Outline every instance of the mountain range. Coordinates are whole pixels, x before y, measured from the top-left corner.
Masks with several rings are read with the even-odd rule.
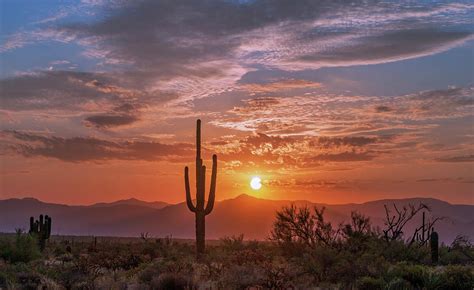
[[[155,237],[161,237],[169,235],[176,238],[194,238],[194,215],[187,208],[186,203],[170,204],[163,202],[147,202],[134,199],[122,200],[110,203],[99,203],[87,206],[76,206],[60,204],[46,203],[33,198],[0,200],[0,232],[13,232],[16,228],[28,229],[29,216],[37,216],[41,214],[47,214],[53,218],[53,227],[52,234],[61,235],[84,235],[137,237],[146,232]],[[474,205],[455,205],[440,200],[428,198],[419,198],[384,200],[380,200],[357,204],[320,204],[307,201],[271,200],[257,198],[244,194],[237,197],[217,202],[212,213],[206,217],[206,239],[216,239],[228,236],[243,234],[246,239],[254,239],[263,240],[268,238],[275,218],[275,212],[283,207],[292,204],[299,206],[311,206],[326,207],[326,218],[336,225],[345,221],[349,221],[351,211],[357,211],[369,216],[374,226],[383,227],[383,220],[385,216],[384,204],[390,206],[394,204],[398,206],[423,202],[431,207],[431,215],[446,217],[435,226],[442,242],[449,243],[459,234],[467,235],[470,239],[474,237]],[[421,224],[421,216],[407,225],[407,234],[411,233],[416,225]]]

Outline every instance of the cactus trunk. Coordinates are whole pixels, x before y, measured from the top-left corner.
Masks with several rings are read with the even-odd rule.
[[[431,258],[433,264],[437,264],[439,259],[439,253],[438,249],[439,245],[439,240],[438,233],[434,231],[431,233],[430,240]]]
[[[205,216],[211,213],[213,209],[215,198],[215,194],[217,170],[217,156],[213,154],[213,159],[209,198],[206,205],[205,195],[206,183],[206,168],[203,164],[203,161],[201,157],[201,121],[197,119],[196,138],[196,201],[194,206],[190,191],[189,175],[189,171],[188,167],[185,167],[185,183],[186,199],[187,205],[190,211],[195,213],[196,239],[196,250],[198,257],[205,252]]]
[[[199,212],[195,214],[196,218],[195,225],[196,223],[196,247],[197,253],[201,253],[200,254],[204,253],[205,249],[205,215],[201,212]]]
[[[423,212],[422,215],[422,236],[421,240],[424,245],[425,241],[425,212]]]

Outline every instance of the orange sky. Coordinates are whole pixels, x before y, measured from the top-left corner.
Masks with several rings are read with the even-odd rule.
[[[224,142],[203,142],[205,147],[217,149],[204,151],[207,158],[214,152],[218,153],[219,164],[217,189],[217,199],[222,200],[245,193],[258,197],[272,199],[304,199],[324,203],[355,203],[384,198],[429,197],[439,198],[455,203],[472,203],[472,184],[461,179],[446,179],[446,172],[452,171],[460,175],[468,176],[473,172],[470,166],[461,167],[458,163],[444,164],[440,172],[440,163],[416,157],[419,153],[405,152],[401,159],[396,156],[380,157],[374,160],[360,161],[320,161],[316,164],[309,163],[307,169],[289,156],[292,150],[282,137],[272,140],[264,136],[252,135],[244,139],[246,143],[231,146]],[[110,160],[79,162],[70,162],[44,157],[30,158],[11,156],[2,158],[2,168],[9,168],[9,172],[2,175],[3,198],[16,197],[35,197],[45,201],[72,204],[89,204],[101,201],[111,201],[133,197],[149,201],[160,200],[172,203],[184,201],[183,169],[186,164],[194,167],[194,150],[191,146],[185,156],[177,156],[165,161]],[[259,190],[250,189],[249,183],[253,176],[261,176],[263,187]],[[212,126],[203,124],[203,138],[209,137]],[[296,140],[287,140],[294,147]],[[271,152],[264,152],[270,147],[274,147]],[[298,148],[297,154],[306,155]],[[236,138],[230,138],[230,143],[234,143]],[[276,153],[279,149],[288,153]],[[206,159],[205,164],[210,165],[210,161]],[[328,150],[319,148],[321,152]]]

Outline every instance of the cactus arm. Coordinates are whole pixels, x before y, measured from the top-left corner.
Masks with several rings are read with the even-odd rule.
[[[190,211],[192,212],[196,212],[196,208],[193,204],[190,191],[189,176],[189,170],[187,166],[185,168],[185,183],[186,199],[187,205]]]
[[[217,155],[214,154],[213,157],[212,171],[210,189],[208,202],[205,211],[205,215],[207,215],[211,213],[213,209],[215,200],[216,179],[217,175]]]
[[[201,209],[204,210],[205,204],[205,197],[206,179],[206,166],[203,165],[201,169],[201,187],[202,201],[202,205]]]
[[[39,218],[39,231],[41,232],[43,231],[44,223],[44,218],[42,214],[41,214]]]
[[[425,213],[423,210],[422,217],[422,242],[424,245],[425,241]]]
[[[33,233],[34,231],[34,217],[30,217],[30,226],[29,233]]]
[[[431,234],[430,239],[431,260],[433,264],[437,264],[439,260],[439,237],[437,232],[433,231]]]
[[[44,222],[43,233],[42,233],[44,238],[47,239],[48,237],[48,223],[49,225],[48,221],[49,217],[47,214],[44,219]]]
[[[51,235],[51,217],[49,217],[46,219],[47,227],[46,226],[47,230],[46,235],[47,239],[49,239]]]

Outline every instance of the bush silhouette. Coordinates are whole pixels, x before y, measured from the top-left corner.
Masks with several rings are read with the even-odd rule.
[[[2,237],[0,240],[0,258],[1,258],[12,263],[20,263],[18,262],[27,263],[41,257],[37,241],[35,237],[25,234],[21,230],[17,230],[17,231],[13,239],[6,237]]]

